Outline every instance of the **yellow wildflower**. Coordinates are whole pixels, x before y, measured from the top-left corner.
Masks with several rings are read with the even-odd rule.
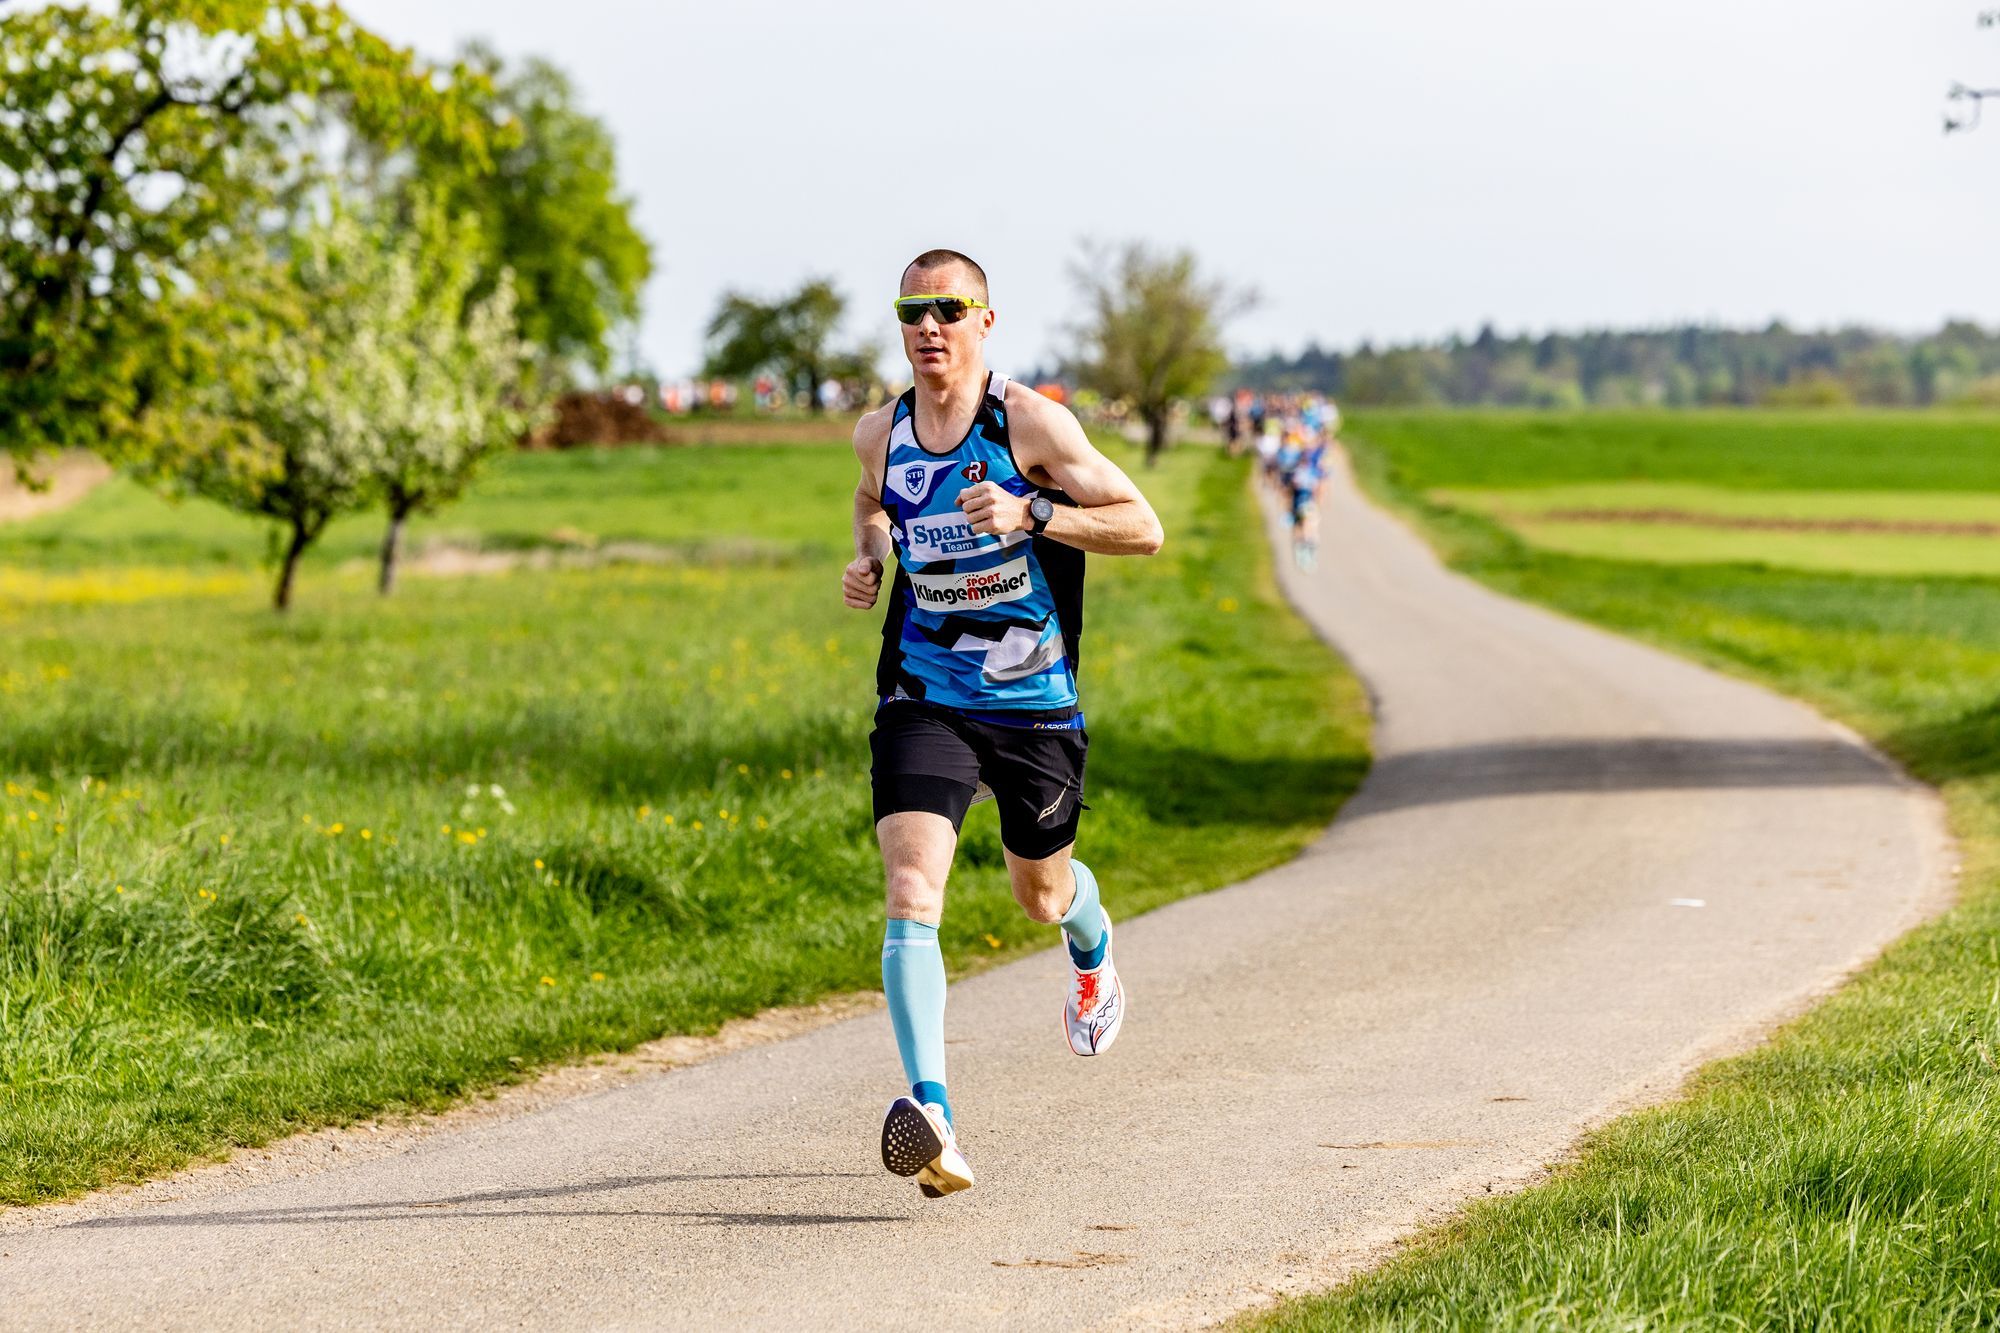
[[[793,777],[793,771],[787,768],[780,770],[780,775],[783,780],[791,780]]]
[[[606,974],[600,971],[590,973],[590,978],[593,982],[606,980]]]
[[[219,843],[223,846],[228,846],[230,842],[230,835],[226,834],[219,835]]]
[[[998,937],[988,933],[983,937],[990,947],[994,949],[998,949],[1002,947],[1003,941]]]
[[[343,822],[336,822],[328,826],[326,831],[330,835],[338,835],[344,832],[345,827]]]
[[[539,871],[545,869],[545,865],[542,859],[536,858],[534,861],[534,868]]]
[[[459,841],[466,845],[471,845],[477,842],[477,835],[468,831],[462,831],[457,835]]]
[[[360,837],[364,840],[372,840],[372,831],[367,828],[363,828],[360,832]]]
[[[739,763],[737,766],[737,772],[741,775],[747,775],[750,771],[748,764]]]
[[[701,831],[704,827],[703,822],[697,819],[691,823],[692,830]]]
[[[552,987],[556,985],[556,980],[551,976],[545,975],[540,978],[540,985]]]

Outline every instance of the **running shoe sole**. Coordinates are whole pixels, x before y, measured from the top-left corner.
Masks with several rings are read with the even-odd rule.
[[[882,1129],[881,1153],[884,1166],[893,1174],[906,1178],[920,1175],[944,1150],[944,1141],[918,1105],[908,1097],[899,1097],[890,1104]]]

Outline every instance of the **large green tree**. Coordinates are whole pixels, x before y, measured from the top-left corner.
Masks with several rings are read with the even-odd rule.
[[[114,5],[55,4],[0,15],[0,416],[0,450],[22,460],[51,445],[139,446],[146,409],[181,375],[204,365],[205,353],[185,344],[176,316],[192,308],[165,298],[184,288],[205,251],[246,234],[313,176],[310,164],[327,114],[337,112],[354,135],[383,142],[417,141],[429,152],[480,162],[493,128],[463,95],[478,79],[463,68],[443,76],[359,26],[334,5],[288,0],[124,0]]]
[[[1230,364],[1220,331],[1227,320],[1248,307],[1253,297],[1202,275],[1192,251],[1159,252],[1137,241],[1113,250],[1089,246],[1071,270],[1086,303],[1086,311],[1072,328],[1075,344],[1068,366],[1081,385],[1110,399],[1124,401],[1147,427],[1147,464],[1154,465],[1167,444],[1175,405],[1203,396]]]
[[[734,378],[765,372],[773,373],[788,389],[807,391],[812,411],[822,410],[817,388],[827,378],[873,379],[876,351],[871,347],[836,349],[832,344],[846,305],[844,296],[826,279],[809,279],[793,292],[768,302],[735,290],[724,293],[706,331],[709,342],[704,374]]]
[[[522,336],[540,350],[542,378],[555,388],[584,368],[602,374],[611,366],[617,334],[639,318],[643,288],[653,269],[652,248],[633,222],[634,201],[618,189],[615,146],[607,126],[577,106],[575,90],[563,71],[543,59],[530,58],[511,70],[491,48],[473,43],[461,53],[464,64],[482,76],[473,95],[482,115],[506,134],[487,168],[444,145],[421,146],[401,159],[371,164],[393,188],[440,194],[452,213],[478,215],[485,240],[477,295],[485,295],[509,272],[516,294],[515,312]]]

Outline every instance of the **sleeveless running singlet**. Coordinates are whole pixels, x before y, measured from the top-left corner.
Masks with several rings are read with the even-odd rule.
[[[914,699],[1029,727],[1074,725],[1078,699],[1076,682],[1082,603],[1083,552],[1046,538],[1019,531],[1001,536],[975,534],[956,501],[965,488],[990,480],[1018,497],[1046,494],[1055,504],[1073,504],[1061,491],[1039,489],[1018,468],[1009,445],[1004,375],[990,374],[971,429],[954,449],[940,453],[925,448],[915,434],[915,388],[897,402],[888,444],[881,502],[889,517],[898,566],[887,609],[877,676],[880,700]]]

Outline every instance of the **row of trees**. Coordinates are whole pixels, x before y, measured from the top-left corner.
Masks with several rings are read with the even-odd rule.
[[[577,109],[562,74],[540,61],[509,71],[489,49],[470,48],[449,67],[433,67],[359,27],[336,6],[297,0],[124,0],[115,6],[47,5],[0,20],[0,447],[19,467],[50,447],[91,447],[168,491],[198,493],[276,521],[282,537],[276,604],[288,605],[299,557],[335,514],[378,503],[388,515],[381,586],[390,589],[403,522],[459,493],[481,459],[512,444],[551,390],[608,365],[612,330],[632,320],[652,259],[616,189],[611,141],[600,124]]]
[[[1487,325],[1472,338],[1377,348],[1367,343],[1345,354],[1310,346],[1294,358],[1276,354],[1239,364],[1233,377],[1245,387],[1269,390],[1317,388],[1353,405],[1490,405],[1561,408],[1587,405],[1960,406],[2000,407],[2000,334],[1967,322],[1948,322],[1936,334],[1908,337],[1859,328],[1800,333],[1776,321],[1760,331],[1689,325],[1656,330],[1503,336]]]

